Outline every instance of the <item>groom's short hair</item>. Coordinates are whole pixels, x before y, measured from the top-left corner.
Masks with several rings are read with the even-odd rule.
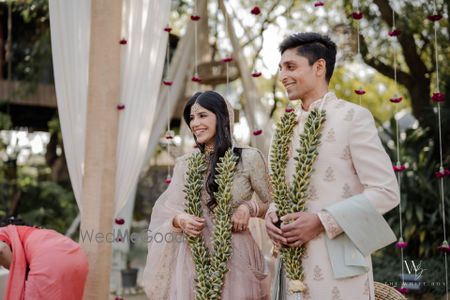
[[[325,79],[329,82],[333,73],[336,59],[336,44],[327,36],[312,32],[304,32],[300,33],[295,33],[290,35],[283,40],[279,46],[279,51],[283,54],[287,49],[297,48],[297,55],[307,58],[310,65],[313,65],[317,60],[323,58],[326,62],[326,74]]]

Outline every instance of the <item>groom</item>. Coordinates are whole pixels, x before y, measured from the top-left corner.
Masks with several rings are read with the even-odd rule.
[[[301,100],[301,105],[296,112],[298,123],[294,130],[286,172],[287,181],[291,182],[295,172],[295,162],[296,151],[301,143],[300,136],[304,129],[307,116],[313,108],[325,109],[326,120],[322,127],[319,150],[310,179],[305,211],[282,216],[277,215],[277,208],[273,203],[266,216],[266,230],[276,246],[296,247],[305,246],[305,252],[302,261],[305,276],[304,283],[307,288],[303,293],[301,299],[343,299],[362,300],[375,299],[370,253],[395,241],[395,235],[381,216],[399,204],[399,192],[391,161],[382,146],[371,113],[365,108],[337,98],[329,89],[329,83],[335,66],[336,46],[328,37],[315,33],[296,33],[287,37],[278,47],[281,53],[280,70],[280,79],[286,90],[290,100]],[[274,299],[289,299],[294,297],[286,289],[283,268],[280,263],[275,285]],[[283,223],[279,229],[276,225],[280,218]]]

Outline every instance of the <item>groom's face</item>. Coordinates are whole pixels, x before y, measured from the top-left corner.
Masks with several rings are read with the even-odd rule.
[[[307,58],[298,54],[296,48],[292,48],[287,50],[282,54],[279,66],[280,74],[280,80],[287,91],[288,97],[291,100],[305,99],[317,86],[318,80],[316,63],[310,65]]]

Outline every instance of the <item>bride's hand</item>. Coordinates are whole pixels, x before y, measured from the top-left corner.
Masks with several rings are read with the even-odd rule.
[[[192,237],[195,237],[200,235],[203,229],[206,225],[205,218],[200,218],[186,213],[182,213],[177,215],[176,215],[173,220],[173,224],[176,228],[180,228],[183,232]]]
[[[235,211],[233,214],[231,219],[233,227],[233,232],[238,232],[247,230],[250,217],[250,211],[247,205],[243,204],[241,204]]]

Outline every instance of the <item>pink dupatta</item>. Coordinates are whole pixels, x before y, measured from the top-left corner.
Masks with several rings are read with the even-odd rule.
[[[10,267],[10,271],[7,284],[6,290],[4,294],[3,299],[8,300],[23,300],[24,298],[26,270],[27,265],[26,258],[22,242],[20,239],[16,226],[12,225],[0,228],[0,239],[11,245],[13,257]]]

